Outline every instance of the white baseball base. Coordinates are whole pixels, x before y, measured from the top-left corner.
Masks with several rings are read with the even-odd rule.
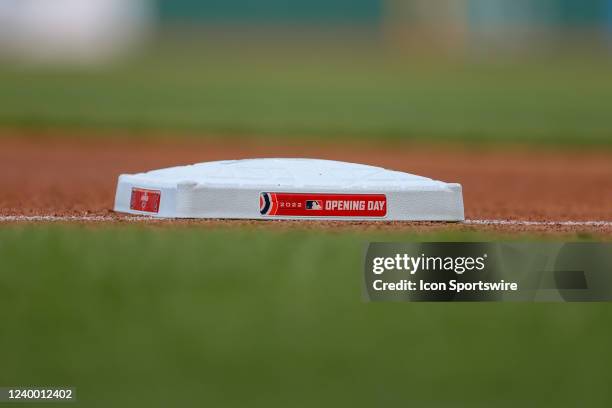
[[[114,208],[117,212],[167,218],[211,218],[234,219],[301,219],[363,221],[464,221],[462,189],[460,184],[437,181],[428,178],[366,165],[315,159],[249,159],[209,162],[151,171],[137,174],[124,174],[119,177]]]

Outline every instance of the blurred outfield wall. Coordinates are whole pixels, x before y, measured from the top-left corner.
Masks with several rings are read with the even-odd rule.
[[[612,0],[309,0],[4,0],[0,0],[0,58],[5,56],[37,60],[95,62],[130,52],[146,44],[156,30],[162,33],[184,28],[214,28],[214,35],[194,35],[195,40],[204,38],[209,42],[222,42],[229,34],[240,35],[249,40],[253,29],[272,27],[277,30],[265,40],[281,38],[291,42],[292,34],[307,32],[308,41],[324,41],[328,38],[337,38],[360,45],[363,40],[374,40],[399,49],[407,47],[428,51],[517,50],[537,50],[551,46],[565,50],[573,46],[596,49],[605,48],[612,49]],[[343,34],[338,34],[347,27],[357,27]]]
[[[355,22],[376,24],[380,21],[384,4],[379,0],[311,0],[307,1],[285,0],[157,0],[158,10],[162,22],[174,22],[179,21],[208,23],[215,22],[233,22],[240,21],[252,23],[301,22],[323,23],[328,22]]]
[[[375,0],[312,0],[307,2],[296,0],[156,0],[161,24],[248,24],[253,25],[280,24],[296,24],[330,25],[355,24],[369,26],[382,32],[389,43],[401,46],[436,47],[461,50],[491,46],[516,49],[528,49],[557,43],[564,46],[574,42],[591,47],[612,44],[612,0]]]
[[[243,20],[264,22],[305,20],[318,22],[331,21],[359,21],[377,24],[393,12],[403,8],[409,11],[416,20],[429,17],[422,12],[432,15],[446,16],[449,10],[458,14],[457,18],[465,18],[474,24],[510,24],[514,23],[572,25],[606,25],[612,10],[612,0],[421,0],[311,0],[306,2],[299,0],[155,0],[162,21],[179,20],[211,21]]]

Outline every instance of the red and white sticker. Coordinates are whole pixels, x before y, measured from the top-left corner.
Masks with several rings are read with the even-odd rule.
[[[260,214],[267,216],[299,216],[322,217],[384,217],[387,213],[387,200],[385,194],[344,194],[322,193],[282,193],[262,192],[260,196]]]
[[[158,213],[160,204],[161,195],[161,191],[157,190],[153,190],[138,188],[132,188],[130,204],[130,209],[140,211],[154,213]]]

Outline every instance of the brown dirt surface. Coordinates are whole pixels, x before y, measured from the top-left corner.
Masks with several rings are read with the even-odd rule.
[[[260,157],[312,157],[370,164],[417,174],[463,185],[466,218],[474,220],[489,219],[535,221],[612,221],[612,150],[594,151],[547,150],[542,147],[532,148],[477,149],[473,147],[401,144],[393,145],[378,145],[362,142],[327,143],[321,142],[296,143],[277,140],[203,139],[149,139],[140,138],[34,137],[0,132],[0,216],[15,215],[104,215],[123,219],[111,212],[118,175],[183,164],[214,160]],[[491,226],[419,223],[420,229],[491,229],[504,231],[567,232],[583,231],[612,235],[610,225],[584,227],[536,225],[532,226],[495,225]],[[410,228],[410,223],[383,223],[387,227],[397,229]],[[300,225],[317,227],[336,223],[303,223]],[[345,224],[349,228],[372,228],[363,224]],[[217,225],[221,222],[202,222],[207,225]]]

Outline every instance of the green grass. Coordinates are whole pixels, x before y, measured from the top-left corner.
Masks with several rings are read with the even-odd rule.
[[[480,61],[425,58],[417,55],[394,56],[367,48],[360,51],[295,49],[256,50],[238,47],[223,50],[193,46],[178,50],[166,47],[111,68],[88,70],[3,67],[0,72],[0,127],[32,129],[130,129],[141,135],[160,132],[181,134],[244,136],[278,136],[303,140],[304,136],[327,138],[331,136],[384,140],[414,140],[474,142],[521,142],[581,145],[612,145],[612,84],[610,59],[605,57],[568,56],[546,59]]]
[[[109,227],[105,228],[36,226],[0,228],[0,385],[76,385],[81,406],[213,406],[455,406],[610,406],[609,380],[612,307],[608,304],[441,304],[363,303],[361,282],[364,241],[383,238],[376,234],[228,229]],[[385,239],[483,239],[482,235],[394,235]]]

